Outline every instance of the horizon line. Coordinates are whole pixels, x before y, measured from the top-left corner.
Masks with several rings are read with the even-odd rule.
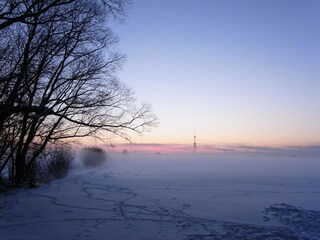
[[[163,143],[119,143],[111,145],[103,144],[91,144],[87,146],[101,146],[109,151],[114,152],[139,152],[163,154],[170,153],[189,153],[193,152],[214,154],[215,153],[257,153],[278,155],[282,155],[284,154],[292,156],[294,155],[309,156],[309,155],[318,157],[320,154],[320,144],[296,144],[277,146],[260,145],[240,144],[198,144],[195,150],[192,144],[185,144]]]

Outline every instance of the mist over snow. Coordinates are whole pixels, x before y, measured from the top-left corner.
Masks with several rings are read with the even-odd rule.
[[[315,157],[280,156],[243,152],[227,152],[211,154],[203,153],[183,153],[177,154],[169,153],[109,152],[104,162],[98,165],[88,165],[79,158],[76,161],[74,170],[64,179],[52,182],[34,189],[28,189],[0,197],[1,204],[0,231],[4,239],[101,239],[179,239],[183,240],[200,239],[244,239],[249,236],[255,239],[320,239],[320,178],[319,174],[320,164],[319,158]]]
[[[138,174],[155,176],[168,175],[175,177],[179,176],[198,175],[204,177],[216,177],[220,176],[227,177],[243,177],[247,178],[252,177],[266,177],[280,176],[289,177],[318,177],[320,168],[320,158],[316,157],[300,157],[296,155],[290,156],[293,152],[284,157],[282,153],[280,156],[273,152],[269,154],[265,153],[241,153],[226,152],[222,153],[211,154],[199,153],[184,153],[178,154],[170,153],[166,154],[148,153],[129,153],[125,154],[117,153],[112,153],[108,155],[110,168],[115,171],[126,171]]]

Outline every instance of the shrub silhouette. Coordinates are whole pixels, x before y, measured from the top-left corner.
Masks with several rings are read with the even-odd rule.
[[[46,169],[49,176],[58,179],[64,178],[69,172],[72,168],[73,166],[74,156],[70,149],[64,148],[59,148],[52,152],[51,157],[47,163]]]
[[[107,156],[103,149],[95,147],[89,147],[91,148],[86,148],[82,151],[81,156],[81,160],[84,166],[87,167],[97,167],[103,164],[105,161],[107,157]]]

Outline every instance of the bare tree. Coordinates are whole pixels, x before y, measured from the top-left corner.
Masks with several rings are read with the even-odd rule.
[[[49,0],[45,1],[39,0],[2,0],[0,3],[0,30],[18,22],[21,23],[33,24],[32,20],[29,20],[33,17],[35,17],[45,13],[52,8],[57,6],[71,3],[76,0]]]
[[[77,0],[27,0],[0,0],[0,30],[4,29],[7,27],[16,23],[35,24],[32,20],[33,17],[38,17],[44,14],[53,8],[63,5],[67,5]],[[101,0],[101,2],[107,10],[108,12],[112,14],[114,18],[118,19],[122,19],[125,9],[125,8],[129,1],[127,0]],[[52,20],[49,18],[43,18],[40,20],[44,23]]]
[[[13,167],[12,173],[17,183],[23,181],[32,167],[49,143],[54,143],[66,141],[70,139],[91,136],[99,138],[107,132],[114,134],[130,141],[129,131],[140,133],[155,125],[156,119],[147,103],[137,107],[131,90],[116,79],[115,74],[121,66],[124,56],[114,51],[114,45],[118,40],[106,24],[106,18],[112,17],[118,19],[123,15],[125,0],[98,1],[86,0],[54,1],[29,1],[13,1],[17,4],[2,6],[0,27],[1,31],[0,42],[0,52],[2,57],[0,61],[0,141],[3,143],[0,148],[0,173],[10,162]]]

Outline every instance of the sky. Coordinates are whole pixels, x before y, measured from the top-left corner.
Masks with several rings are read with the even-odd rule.
[[[197,145],[237,144],[241,145],[274,146],[320,144],[320,5],[320,1],[271,0],[267,1],[257,0],[142,0],[136,0],[127,11],[126,23],[113,26],[114,31],[119,37],[118,49],[128,56],[122,70],[118,75],[121,80],[134,90],[136,98],[140,101],[149,102],[159,119],[159,126],[141,136],[133,135],[133,141],[137,143],[178,144],[193,144],[193,134],[197,134]]]

